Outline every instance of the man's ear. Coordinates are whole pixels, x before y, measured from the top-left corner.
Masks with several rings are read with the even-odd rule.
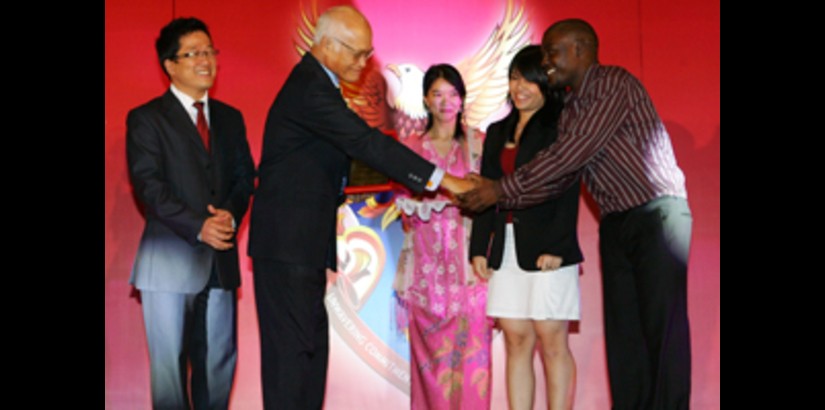
[[[166,59],[165,61],[164,59],[164,66],[166,70],[166,73],[171,76],[171,75],[174,71],[175,66],[175,62],[170,59]]]
[[[321,38],[320,44],[319,44],[322,49],[328,52],[333,51],[329,48],[332,46],[330,37],[326,36],[325,36]]]

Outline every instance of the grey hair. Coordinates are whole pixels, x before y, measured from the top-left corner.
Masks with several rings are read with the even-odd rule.
[[[336,6],[330,8],[320,15],[317,21],[314,34],[313,41],[314,44],[319,44],[323,38],[331,35],[332,34],[339,34],[343,27],[342,22],[338,19],[336,19],[334,15],[343,11],[347,6]]]

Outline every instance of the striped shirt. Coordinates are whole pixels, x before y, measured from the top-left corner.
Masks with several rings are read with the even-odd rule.
[[[621,67],[593,64],[586,72],[580,88],[568,94],[559,121],[559,136],[556,142],[538,153],[533,160],[519,168],[515,173],[504,177],[499,181],[504,195],[499,201],[503,208],[522,208],[542,202],[546,198],[560,194],[581,176],[604,216],[609,213],[628,210],[662,196],[687,197],[684,174],[677,165],[668,133],[653,106],[651,99],[638,79]]]

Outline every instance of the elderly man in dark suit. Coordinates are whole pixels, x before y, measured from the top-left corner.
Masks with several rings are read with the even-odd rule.
[[[162,29],[156,44],[159,61],[172,84],[166,93],[131,111],[127,119],[127,154],[129,171],[135,193],[143,208],[146,222],[130,280],[140,291],[150,358],[152,403],[155,409],[189,409],[190,405],[187,364],[191,364],[191,399],[195,409],[227,409],[234,376],[236,359],[236,292],[240,279],[235,231],[247,209],[254,183],[254,166],[247,141],[244,120],[238,110],[207,95],[216,75],[216,51],[205,24],[196,18],[178,18]]]
[[[326,281],[325,268],[335,269],[335,231],[337,208],[344,200],[343,192],[351,158],[359,159],[415,191],[434,190],[441,186],[454,192],[464,191],[472,184],[445,173],[401,144],[369,126],[346,106],[339,89],[339,80],[356,81],[373,52],[371,28],[365,17],[352,7],[342,6],[329,9],[318,18],[313,46],[291,72],[270,109],[265,128],[258,186],[251,216],[249,253],[253,258],[255,290],[261,340],[262,382],[265,409],[322,409],[328,360],[328,320],[323,301]]]

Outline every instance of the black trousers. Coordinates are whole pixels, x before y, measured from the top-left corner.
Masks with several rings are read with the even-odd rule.
[[[328,319],[324,301],[326,278],[325,270],[287,263],[265,258],[254,258],[253,265],[255,294],[260,334],[262,390],[265,409],[307,410],[322,409],[325,391],[329,348]]]
[[[613,409],[689,409],[691,368],[690,334],[687,312],[687,266],[692,224],[692,218],[686,199],[673,197],[661,197],[630,210],[606,215],[600,223],[600,249],[602,265],[604,321],[608,368]]]

